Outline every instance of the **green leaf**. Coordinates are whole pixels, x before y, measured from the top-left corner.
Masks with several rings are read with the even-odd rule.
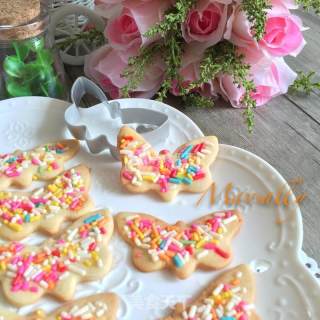
[[[7,56],[4,61],[3,66],[5,73],[10,76],[18,78],[22,76],[22,71],[25,65],[18,57],[14,56]]]
[[[28,56],[30,51],[31,45],[30,41],[26,41],[22,42],[13,42],[12,44],[15,50],[16,54],[16,55],[20,61],[24,61]]]
[[[53,77],[55,78],[52,78],[47,82],[45,84],[41,84],[41,88],[43,93],[45,96],[49,96],[54,98],[58,98],[62,96],[64,90],[62,85],[60,81],[57,77]]]
[[[47,49],[42,49],[37,52],[37,57],[36,61],[42,65],[43,66],[50,66],[52,65],[54,61],[53,54]]]
[[[36,79],[39,81],[43,80],[45,79],[44,75],[43,68],[42,66],[36,63],[32,62],[24,65],[22,72],[21,80],[26,81],[31,81],[35,79]]]
[[[313,10],[316,12],[314,13],[320,14],[320,0],[297,0],[296,2],[300,5],[301,5],[303,9],[307,11]]]
[[[320,90],[320,81],[314,81],[314,77],[316,76],[316,72],[313,71],[305,73],[300,71],[299,73],[298,71],[298,76],[294,82],[290,87],[288,92],[292,94],[297,93],[302,93],[308,95],[309,95],[315,90]]]
[[[33,96],[29,85],[27,84],[23,85],[20,83],[15,82],[13,79],[8,79],[6,83],[6,87],[8,94],[12,97]]]

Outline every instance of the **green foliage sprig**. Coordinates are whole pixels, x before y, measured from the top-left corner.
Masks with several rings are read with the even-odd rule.
[[[200,66],[200,79],[189,86],[188,90],[191,90],[211,81],[220,74],[228,74],[233,77],[235,84],[244,88],[245,92],[241,102],[246,108],[244,113],[249,131],[252,132],[254,125],[254,109],[256,105],[255,100],[253,100],[251,96],[255,89],[253,81],[249,79],[250,67],[248,64],[244,63],[242,55],[237,53],[236,46],[229,42],[223,41],[212,47],[208,48]]]
[[[190,10],[195,4],[197,0],[178,0],[173,7],[169,9],[165,15],[163,20],[159,23],[149,29],[144,35],[148,37],[153,37],[159,34],[163,37],[169,32],[174,31],[179,31],[181,24],[185,21]]]
[[[215,103],[213,98],[208,97],[200,95],[199,93],[193,92],[182,96],[182,98],[184,102],[187,107],[192,107],[197,106],[195,107],[209,108],[213,107]]]
[[[313,10],[318,14],[320,14],[320,0],[296,0],[296,2],[300,5],[301,5],[304,10]]]
[[[159,51],[162,45],[156,44],[141,48],[139,55],[134,57],[129,58],[128,65],[124,71],[122,75],[124,77],[128,80],[127,84],[121,89],[121,95],[124,97],[129,97],[131,91],[135,90],[143,80],[145,75],[146,69],[150,64],[155,56]]]
[[[299,73],[298,71],[298,76],[294,82],[290,87],[289,93],[303,93],[307,95],[310,95],[313,90],[320,90],[320,81],[314,81],[313,78],[315,77],[316,73],[313,71],[305,73],[300,71]]]
[[[160,53],[166,65],[166,70],[162,84],[157,96],[157,100],[163,100],[166,96],[172,85],[172,81],[177,79],[178,83],[180,78],[179,73],[183,51],[183,42],[182,38],[181,25],[186,19],[189,10],[193,7],[197,0],[178,0],[173,7],[168,10],[163,20],[154,26],[145,33],[145,36],[151,38],[157,35],[161,35],[161,39],[157,42],[156,50],[149,50],[148,47],[142,48],[137,56],[130,59],[128,67],[124,71],[123,75],[128,81],[127,85],[121,90],[127,97],[130,91],[135,89],[143,79],[146,67],[150,64],[156,52]]]
[[[164,79],[158,94],[157,99],[161,101],[167,96],[168,92],[172,86],[172,81],[177,80],[177,87],[181,86],[180,81],[181,83],[179,72],[181,65],[184,43],[182,37],[181,25],[186,19],[189,12],[195,4],[197,0],[178,0],[173,7],[169,9],[165,15],[163,20],[146,32],[145,36],[149,37],[153,37],[157,35],[161,36],[163,44],[161,52],[166,65],[166,69]]]
[[[168,33],[163,43],[163,58],[165,62],[166,69],[163,82],[160,89],[158,93],[157,99],[161,101],[166,97],[168,93],[172,86],[173,81],[176,80],[177,82],[177,86],[180,87],[181,77],[180,79],[179,71],[181,67],[183,48],[183,42],[181,37],[176,38],[175,34],[171,31],[172,32]]]
[[[265,26],[267,19],[267,11],[271,8],[270,1],[268,0],[254,0],[256,1],[248,0],[243,0],[242,6],[244,11],[245,11],[249,21],[252,25],[252,29],[251,29],[255,37],[258,41],[262,39],[264,35],[265,31]],[[320,0],[316,0],[314,1],[318,1]]]

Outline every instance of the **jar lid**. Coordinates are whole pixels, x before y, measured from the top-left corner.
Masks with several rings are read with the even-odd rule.
[[[23,40],[37,36],[44,32],[48,24],[48,15],[47,6],[45,5],[45,1],[37,0],[0,0],[0,41],[4,41]]]
[[[10,26],[15,26],[27,23],[37,17],[40,13],[40,0],[0,0],[0,25],[5,26],[3,25]]]

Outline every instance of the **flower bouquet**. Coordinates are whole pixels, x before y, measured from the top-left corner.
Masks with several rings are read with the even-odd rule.
[[[306,44],[303,35],[304,28],[301,19],[291,12],[300,5],[307,9],[319,9],[320,4],[319,0],[151,0],[98,0],[105,9],[121,5],[121,11],[106,25],[105,34],[108,44],[100,48],[88,56],[85,65],[85,74],[97,82],[113,98],[125,97],[129,96],[150,98],[156,95],[161,101],[169,93],[182,97],[187,105],[211,106],[219,96],[230,102],[234,108],[245,108],[244,114],[250,131],[254,123],[254,108],[265,104],[271,99],[288,91],[289,86],[293,84],[298,75],[285,63],[284,56],[297,56]]]

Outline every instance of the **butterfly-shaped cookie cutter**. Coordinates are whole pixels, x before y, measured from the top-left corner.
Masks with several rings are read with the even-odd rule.
[[[120,128],[124,125],[128,125],[141,133],[144,138],[154,145],[164,141],[169,136],[169,119],[167,115],[161,112],[149,109],[141,108],[122,108],[120,103],[116,101],[109,102],[103,91],[94,83],[90,80],[84,77],[79,77],[75,82],[71,90],[72,105],[67,108],[64,116],[68,129],[75,138],[86,142],[91,153],[96,154],[109,149],[114,158],[118,160],[119,156],[117,148],[117,135]],[[81,108],[80,103],[85,94],[90,94],[102,103],[86,108]]]

